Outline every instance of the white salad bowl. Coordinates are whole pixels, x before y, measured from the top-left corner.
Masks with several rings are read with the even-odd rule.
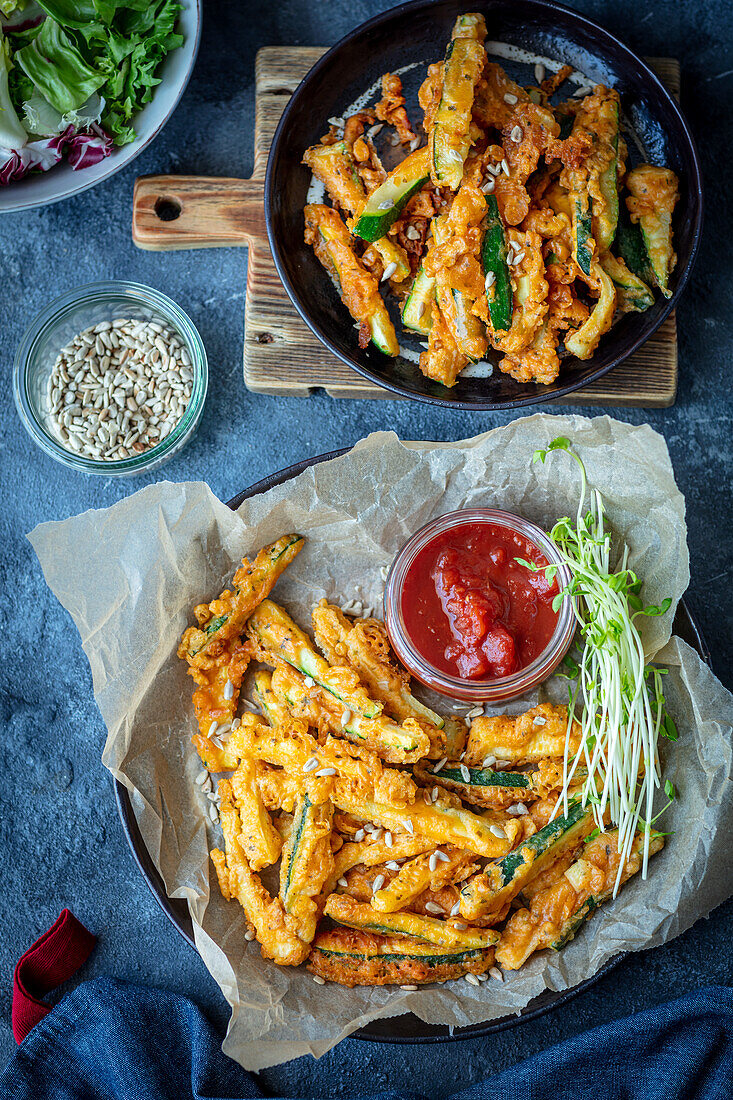
[[[160,71],[161,82],[156,88],[152,100],[134,116],[133,123],[137,136],[134,142],[113,150],[110,156],[96,164],[76,171],[64,160],[45,173],[32,173],[22,179],[0,187],[0,214],[51,204],[84,191],[115,174],[132,161],[157,135],[173,113],[187,85],[194,67],[200,41],[202,14],[202,0],[182,0],[183,6],[178,18],[178,27],[184,38],[183,45],[167,54]]]

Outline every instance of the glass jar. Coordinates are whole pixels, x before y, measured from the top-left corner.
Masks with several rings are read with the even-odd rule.
[[[157,468],[181,450],[195,433],[202,415],[208,384],[208,367],[205,349],[199,333],[185,312],[164,294],[148,286],[122,281],[109,281],[84,285],[70,290],[47,305],[33,321],[21,341],[14,364],[14,398],[19,415],[31,438],[50,457],[74,470],[107,476],[134,476]],[[48,391],[49,381],[58,353],[81,332],[102,322],[110,322],[117,318],[163,323],[174,331],[189,354],[193,374],[192,393],[184,414],[170,433],[153,447],[137,455],[111,461],[92,458],[65,447],[53,424]]]
[[[562,598],[555,627],[549,642],[539,655],[527,666],[512,674],[501,678],[474,680],[454,676],[436,667],[425,658],[406,628],[402,607],[403,590],[407,574],[420,551],[440,534],[470,524],[489,524],[507,529],[532,544],[543,556],[549,564],[557,566],[556,581],[560,591],[570,583],[570,571],[561,561],[551,540],[538,526],[515,514],[499,510],[481,508],[454,511],[432,520],[414,534],[396,555],[387,578],[384,597],[384,620],[395,653],[411,674],[424,685],[443,695],[470,703],[504,702],[523,695],[537,686],[554,672],[569,648],[573,638],[576,624],[572,598],[567,595]]]

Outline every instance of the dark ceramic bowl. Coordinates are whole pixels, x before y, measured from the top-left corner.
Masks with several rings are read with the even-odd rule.
[[[694,139],[674,99],[648,65],[611,34],[569,9],[543,0],[488,0],[473,6],[466,0],[418,0],[395,8],[364,23],[327,52],[301,82],[284,111],[271,148],[265,186],[265,212],[269,240],[276,267],[292,301],[306,323],[331,352],[370,381],[404,396],[449,407],[479,410],[517,407],[547,401],[571,393],[600,377],[632,353],[655,332],[674,307],[689,277],[700,238],[703,208],[701,173]],[[311,176],[301,162],[305,149],[319,140],[330,117],[339,116],[384,73],[417,64],[403,77],[410,116],[416,122],[423,116],[416,106],[416,92],[429,63],[440,59],[456,16],[474,8],[485,13],[489,38],[572,65],[592,82],[615,86],[620,93],[623,113],[640,137],[648,160],[671,167],[680,178],[681,197],[674,216],[674,238],[678,261],[672,280],[673,296],[667,301],[657,292],[654,306],[643,314],[626,314],[603,339],[591,361],[565,358],[558,381],[549,386],[518,382],[495,369],[490,378],[461,378],[451,390],[423,377],[416,364],[401,356],[391,360],[372,346],[359,350],[354,326],[327,276],[303,238],[303,211]],[[521,83],[534,82],[531,65],[506,61],[493,55]],[[419,351],[418,342],[400,331],[400,342]]]
[[[620,953],[609,960],[598,972],[574,987],[561,991],[546,989],[520,1011],[488,1022],[460,1028],[429,1024],[411,1013],[375,1020],[353,1034],[355,1038],[393,1043],[444,1042],[499,1032],[543,1015],[553,1008],[558,1008],[592,986],[624,960],[626,953]],[[142,838],[127,789],[117,780],[113,780],[118,811],[122,827],[136,863],[162,910],[191,947],[196,948],[192,923],[186,899],[168,897],[164,883]],[[348,451],[348,447],[303,460],[269,476],[243,490],[226,503],[235,511],[244,501],[292,479],[309,467],[342,455]],[[678,606],[672,632],[682,638],[710,665],[710,654],[697,622],[685,602],[681,601]]]

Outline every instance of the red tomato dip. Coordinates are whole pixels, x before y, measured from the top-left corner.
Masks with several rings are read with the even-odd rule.
[[[498,679],[514,674],[532,663],[548,646],[557,625],[558,613],[552,609],[552,600],[559,590],[556,581],[548,582],[544,572],[534,573],[516,561],[519,557],[542,567],[550,563],[537,547],[521,535],[496,523],[467,523],[439,533],[418,551],[405,576],[400,604],[406,632],[426,661],[445,674],[471,680]]]

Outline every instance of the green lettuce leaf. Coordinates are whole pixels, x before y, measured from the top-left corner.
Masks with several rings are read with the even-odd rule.
[[[46,17],[37,36],[27,45],[17,51],[14,58],[46,100],[62,114],[77,110],[105,83],[105,75],[86,61],[70,37],[55,20]]]
[[[19,119],[14,105],[12,101],[9,86],[9,76],[11,67],[10,52],[7,41],[0,29],[0,147],[13,150],[21,147],[27,142],[27,133]]]

